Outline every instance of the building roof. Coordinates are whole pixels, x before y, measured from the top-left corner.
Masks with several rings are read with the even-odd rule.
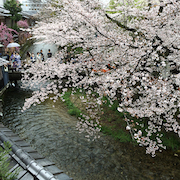
[[[35,14],[30,12],[31,11],[23,11],[20,13],[24,18],[29,19],[31,17],[33,16],[31,15]]]
[[[0,16],[3,17],[8,17],[12,15],[10,14],[5,14],[0,12]]]
[[[7,14],[11,13],[10,12],[10,11],[1,6],[0,7],[0,13]]]
[[[5,9],[4,7],[0,6],[0,17],[7,17],[11,16],[10,11]]]
[[[0,66],[2,66],[8,63],[10,62],[2,58],[0,58]]]
[[[14,173],[17,169],[19,172],[17,178],[17,180],[73,180],[55,165],[55,163],[50,161],[41,155],[28,144],[17,135],[13,133],[10,129],[6,128],[3,124],[0,123],[0,146],[4,147],[3,146],[4,141],[5,142],[9,142],[11,145],[12,152],[9,153],[10,167],[9,173],[10,172]]]

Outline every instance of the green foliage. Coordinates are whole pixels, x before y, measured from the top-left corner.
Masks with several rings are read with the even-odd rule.
[[[23,16],[19,13],[22,11],[21,5],[23,4],[21,4],[15,0],[7,0],[4,4],[4,8],[10,11],[11,17],[10,16],[11,20],[11,28],[15,28],[15,30],[18,30],[16,25],[15,27],[15,23],[21,19],[22,17]]]
[[[82,47],[78,47],[74,49],[75,54],[78,54],[83,53],[83,48]]]
[[[18,33],[20,31],[19,26],[18,28],[17,24],[13,24],[12,29],[16,30]]]
[[[73,45],[69,45],[68,47],[67,45],[67,52],[68,52],[72,55],[76,55],[82,53],[83,53],[83,48],[81,47],[73,47]]]
[[[147,5],[146,1],[142,0],[137,0],[131,1],[131,2],[126,0],[122,1],[117,1],[115,2],[114,0],[110,0],[109,4],[109,8],[111,9],[115,9],[116,7],[124,5],[129,6],[136,7],[137,8],[141,8],[147,6]]]
[[[26,53],[29,47],[33,45],[32,44],[36,41],[33,39],[29,39],[26,41],[27,42],[23,44],[20,49],[20,55],[22,58],[23,59],[27,58],[26,57]]]
[[[109,8],[112,9],[113,9],[121,4],[118,3],[117,5],[114,1],[115,0],[110,0],[109,4]]]
[[[122,1],[118,1],[110,0],[108,9],[106,11],[107,14],[121,14],[121,18],[118,19],[119,23],[123,24],[123,25],[127,26],[127,23],[131,23],[131,21],[136,20],[140,20],[144,18],[144,17],[135,16],[131,15],[127,15],[124,11],[118,9],[117,7],[126,6],[128,9],[128,7],[133,8],[141,9],[149,5],[145,2],[147,1],[141,0],[128,1],[126,0]]]
[[[117,10],[111,11],[113,10],[110,11],[106,10],[106,13],[111,14],[122,13],[122,11],[115,11]]]
[[[9,172],[9,164],[10,164],[8,160],[8,157],[9,153],[11,150],[10,148],[11,146],[9,142],[4,142],[4,150],[1,146],[0,149],[0,179],[3,180],[12,180],[16,179],[16,178],[18,174],[18,170],[13,173],[11,172]]]
[[[119,129],[115,131],[109,126],[102,126],[101,131],[105,134],[110,135],[121,142],[132,142],[132,139],[130,134],[125,132],[123,129]]]
[[[77,117],[80,116],[81,111],[77,108],[75,107],[74,107],[70,109],[69,108],[68,113],[71,115],[73,115]]]
[[[163,137],[161,138],[163,142],[164,145],[169,149],[171,149],[175,151],[176,150],[180,149],[180,141],[178,135],[171,132],[165,132],[164,134],[163,132]]]
[[[63,97],[65,100],[65,102],[68,108],[68,112],[69,114],[74,116],[79,117],[81,112],[80,109],[79,109],[72,103],[70,99],[71,91],[68,91],[68,93],[67,91]]]
[[[104,104],[108,107],[110,107],[108,108],[112,110],[116,113],[117,111],[117,113],[122,115],[123,118],[123,113],[119,113],[117,110],[118,106],[119,106],[119,102],[117,100],[112,103],[114,104],[110,104],[109,99],[108,101],[107,97],[103,97],[103,100],[107,102]]]
[[[118,112],[117,109],[119,104],[118,101],[113,101],[115,102],[111,105],[109,101],[105,96],[103,99],[104,103],[103,104],[104,113],[101,117],[100,121],[102,125],[101,130],[102,133],[109,135],[121,142],[130,142],[134,144],[135,145],[130,134],[126,129],[127,124],[126,123],[124,119],[126,115],[126,118],[131,120],[130,124],[131,123],[134,124],[134,128],[137,129],[141,129],[142,132],[145,137],[147,133],[144,129],[147,129],[148,123],[147,125],[148,120],[149,119],[145,117],[143,118],[132,117],[128,112]],[[180,148],[180,141],[177,135],[174,135],[174,133],[163,131],[165,132],[156,132],[158,133],[162,133],[163,135],[162,139],[163,143],[167,148],[172,150],[176,150]],[[68,111],[69,114],[78,117],[80,117],[81,111],[78,107],[76,107],[70,99],[71,94],[71,90],[68,90],[63,97],[69,110]],[[77,97],[82,95],[82,93],[84,97],[84,93],[83,93],[76,89],[76,93]],[[155,140],[156,136],[155,132],[151,137],[151,139]]]

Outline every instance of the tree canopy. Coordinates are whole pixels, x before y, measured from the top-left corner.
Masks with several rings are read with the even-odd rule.
[[[5,48],[9,43],[13,41],[13,34],[18,34],[18,32],[12,29],[7,27],[5,24],[1,23],[0,26],[0,41],[4,44]]]
[[[16,0],[7,0],[4,4],[4,8],[10,11],[11,16],[12,14],[11,19],[12,24],[11,22],[11,28],[15,28],[16,29],[15,25],[17,24],[14,24],[22,18],[22,15],[20,13],[22,10],[20,2]]]
[[[55,44],[61,47],[56,56],[46,63],[34,65],[29,69],[22,80],[24,87],[36,85],[42,85],[38,91],[34,92],[32,97],[26,100],[23,109],[29,108],[32,104],[37,104],[47,99],[52,92],[55,96],[50,98],[55,101],[63,96],[68,87],[86,90],[86,93],[90,98],[95,91],[99,95],[96,101],[88,106],[92,113],[87,117],[81,118],[78,127],[80,131],[86,131],[89,135],[96,136],[94,132],[99,131],[98,127],[98,118],[93,111],[104,102],[102,97],[106,96],[112,105],[114,101],[118,101],[119,105],[117,111],[124,113],[127,129],[131,131],[132,136],[139,144],[146,147],[146,152],[155,156],[155,151],[167,148],[162,143],[163,130],[171,131],[180,137],[179,113],[180,101],[179,61],[180,53],[180,2],[175,0],[170,0],[162,2],[147,1],[141,8],[137,7],[133,0],[118,6],[114,6],[116,13],[109,13],[100,7],[99,3],[94,0],[86,0],[82,1],[78,0],[57,0],[50,3],[46,8],[45,14],[42,12],[40,20],[36,24],[32,31],[34,38]],[[74,64],[70,62],[60,64],[61,60],[67,57],[67,53],[73,54],[75,49],[80,47],[84,50],[75,56],[79,61]],[[126,113],[131,114],[132,119],[126,117]],[[137,118],[139,122],[134,122],[133,117]],[[68,52],[68,46],[71,46],[71,52]],[[55,77],[59,80],[49,81]],[[89,123],[91,119],[94,123]],[[31,71],[31,76],[28,75]],[[136,128],[133,127],[136,123]]]

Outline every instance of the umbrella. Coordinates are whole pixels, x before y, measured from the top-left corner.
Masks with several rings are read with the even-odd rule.
[[[0,47],[3,47],[5,45],[0,44]]]
[[[21,46],[17,43],[10,43],[6,46],[9,48],[14,47],[18,47]]]

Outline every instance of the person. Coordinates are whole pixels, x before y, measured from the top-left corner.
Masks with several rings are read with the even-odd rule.
[[[13,62],[15,59],[15,52],[13,52],[10,57],[11,62]]]
[[[15,72],[18,68],[18,60],[19,56],[18,56],[17,52],[15,52],[15,56],[13,64],[13,68],[15,68]]]
[[[30,52],[27,52],[26,57],[26,64],[29,66],[31,62],[31,56]]]
[[[17,51],[16,53],[16,59],[19,60],[21,59],[21,57]]]
[[[4,64],[4,71],[7,72],[8,72],[8,64]]]
[[[44,61],[44,57],[42,49],[40,50],[41,60],[42,61]]]
[[[32,63],[34,63],[36,60],[34,53],[32,53],[31,55],[31,59],[30,57]]]
[[[41,62],[42,58],[40,53],[38,51],[36,57],[36,62],[39,63]]]
[[[67,53],[66,62],[70,62],[71,61],[71,57],[70,52]]]
[[[21,67],[21,57],[17,51],[16,55],[17,69],[18,71]]]
[[[6,56],[6,60],[9,61],[10,59],[9,52],[7,51],[5,55]]]
[[[16,53],[14,51],[10,57],[11,62],[11,66],[12,68],[16,68]]]
[[[10,62],[7,63],[7,67],[10,68],[11,66],[11,59],[10,58],[9,51],[7,51],[5,52],[6,60]]]
[[[47,55],[48,58],[51,58],[52,56],[51,50],[49,48]]]

